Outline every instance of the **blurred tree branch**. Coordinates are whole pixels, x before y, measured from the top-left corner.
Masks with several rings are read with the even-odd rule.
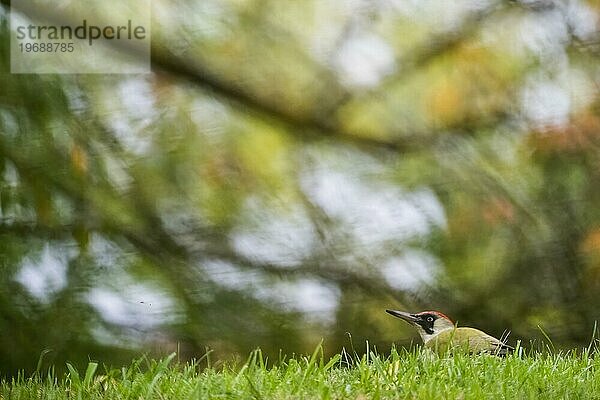
[[[396,59],[396,64],[399,65],[397,72],[384,78],[378,85],[368,90],[350,93],[331,111],[332,117],[345,106],[356,101],[367,101],[371,98],[383,96],[391,87],[409,79],[414,74],[441,57],[451,52],[466,41],[472,39],[473,35],[482,25],[486,21],[493,16],[508,9],[506,3],[493,1],[488,5],[468,15],[462,23],[455,29],[434,34],[428,37],[425,42],[419,44]]]
[[[151,60],[156,77],[137,80],[147,84],[159,115],[138,130],[154,146],[150,151],[137,153],[133,143],[122,140],[122,133],[103,112],[101,87],[106,81],[15,77],[9,94],[0,96],[7,106],[5,126],[14,131],[0,136],[0,171],[5,161],[17,171],[2,182],[7,189],[2,193],[14,206],[0,222],[0,233],[8,242],[39,243],[39,238],[67,240],[80,228],[116,243],[124,253],[132,253],[141,266],[122,265],[136,277],[158,276],[181,306],[189,324],[179,328],[197,349],[207,337],[220,337],[219,327],[226,325],[228,334],[235,336],[242,326],[257,332],[277,332],[260,325],[281,324],[269,315],[255,322],[240,317],[236,307],[254,301],[259,313],[290,316],[247,290],[217,279],[219,262],[233,268],[233,280],[263,275],[271,282],[296,282],[309,277],[343,291],[341,302],[362,297],[411,304],[412,291],[392,288],[384,262],[396,257],[393,269],[402,264],[431,275],[439,263],[453,285],[442,304],[471,312],[465,304],[481,304],[493,296],[498,304],[514,305],[509,289],[522,304],[570,304],[579,320],[590,321],[596,312],[580,302],[581,296],[593,297],[597,264],[585,264],[582,247],[591,252],[600,247],[594,232],[593,207],[580,206],[570,194],[594,200],[594,193],[581,192],[578,185],[595,187],[597,160],[567,171],[584,153],[571,145],[579,131],[550,132],[559,145],[550,162],[538,161],[535,144],[525,136],[528,128],[519,107],[512,105],[529,73],[519,64],[507,74],[490,72],[490,84],[481,89],[494,99],[508,88],[505,102],[444,102],[450,112],[461,105],[474,108],[454,119],[428,119],[426,109],[419,128],[410,128],[411,119],[396,114],[395,89],[440,60],[451,69],[454,55],[459,59],[457,69],[466,70],[457,86],[473,83],[474,91],[441,91],[442,102],[454,94],[459,100],[477,92],[479,82],[469,82],[473,53],[454,52],[477,35],[482,25],[515,5],[536,13],[522,4],[491,2],[482,9],[466,17],[456,29],[431,36],[395,60],[401,67],[371,90],[349,92],[338,83],[334,71],[311,63],[311,54],[300,49],[299,60],[319,82],[321,98],[303,109],[270,94],[276,91],[252,90],[237,73],[222,73],[206,59],[180,56],[158,41],[153,43]],[[384,250],[361,247],[350,224],[330,216],[302,190],[299,173],[307,159],[290,160],[308,141],[333,141],[326,151],[342,153],[352,146],[377,153],[377,162],[386,157],[386,187],[390,189],[425,187],[426,196],[441,201],[440,222],[435,228],[410,242],[400,238],[385,239]],[[316,245],[310,244],[311,254],[280,262],[238,250],[235,241],[235,223],[246,229],[244,218],[256,209],[245,208],[253,196],[278,197],[281,187],[286,185],[283,202],[302,208],[302,219],[316,234]],[[260,11],[250,10],[244,29],[256,29],[248,43],[264,40],[267,48],[294,37],[260,19]],[[214,97],[228,120],[213,123],[212,103],[206,107],[207,118],[198,123],[189,102],[207,98]],[[363,105],[382,99],[380,108],[356,107],[367,112],[363,131],[344,120],[354,104]],[[64,16],[49,6],[21,11],[33,18],[63,23],[76,16]],[[79,90],[91,90],[80,109],[72,110],[68,96]],[[85,279],[85,266],[70,268],[77,285]],[[426,254],[423,258],[400,259],[412,246]],[[125,178],[108,173],[115,159]],[[480,52],[481,66],[484,76],[490,52]],[[14,252],[13,269],[19,268],[24,252]],[[587,122],[589,135],[595,135],[597,124],[591,116]],[[291,40],[283,55],[294,53],[296,44]],[[260,169],[270,156],[276,160],[271,167]],[[282,131],[299,140],[280,140]],[[259,144],[239,139],[253,134]],[[532,287],[527,280],[538,279],[545,284]],[[545,311],[520,309],[529,316]],[[494,140],[507,133],[516,140]],[[507,315],[518,313],[509,307],[501,309]],[[122,116],[108,107],[116,122]],[[120,49],[141,55],[135,47]],[[269,38],[270,29],[283,39]],[[415,99],[430,104],[431,97]],[[551,205],[556,198],[562,199],[556,208]],[[447,79],[446,70],[435,72]],[[272,205],[259,201],[261,209]],[[389,218],[404,218],[388,212]]]
[[[359,132],[348,132],[336,122],[336,113],[352,100],[366,94],[353,94],[342,96],[342,100],[327,111],[321,112],[319,116],[297,114],[285,108],[280,104],[263,100],[234,83],[208,70],[204,64],[194,59],[183,58],[171,52],[159,43],[152,43],[151,60],[153,70],[159,73],[164,73],[178,80],[195,84],[249,114],[271,122],[306,140],[316,140],[331,139],[366,149],[404,152],[427,148],[435,144],[440,136],[439,132],[386,132],[386,140]],[[431,39],[427,46],[418,46],[402,58],[401,75],[390,77],[375,89],[379,94],[389,84],[396,83],[398,79],[405,79],[414,71],[454,48],[476,30],[485,19],[501,9],[493,4],[473,14],[453,33],[443,33]],[[32,18],[50,21],[59,24],[67,22],[76,23],[73,16],[61,14],[51,7],[41,8],[20,8],[16,8]],[[502,113],[498,117],[488,121],[483,121],[483,127],[476,124],[471,129],[461,130],[458,126],[454,133],[467,134],[498,123],[506,116]],[[119,43],[116,48],[129,53],[143,55],[138,48],[123,45]],[[0,0],[0,3],[8,7],[10,0]]]

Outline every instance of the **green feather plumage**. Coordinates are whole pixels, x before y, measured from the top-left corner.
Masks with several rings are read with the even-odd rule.
[[[442,331],[426,343],[425,346],[439,353],[445,353],[449,351],[464,351],[470,353],[487,353],[499,355],[505,355],[510,352],[513,348],[507,345],[501,341],[477,329],[468,327],[459,327]]]

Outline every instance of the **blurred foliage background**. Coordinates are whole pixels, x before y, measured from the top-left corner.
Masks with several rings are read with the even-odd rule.
[[[116,365],[142,353],[157,354],[178,350],[181,358],[200,357],[210,348],[213,361],[243,356],[259,345],[270,357],[311,351],[322,337],[329,354],[351,345],[363,352],[365,339],[385,352],[393,342],[409,346],[416,332],[382,312],[387,307],[410,310],[440,309],[463,325],[475,325],[497,336],[510,329],[512,340],[541,338],[540,325],[558,347],[587,346],[600,313],[600,126],[598,1],[555,1],[253,0],[153,1],[152,75],[10,75],[8,1],[2,0],[0,11],[0,305],[0,368],[3,375],[34,369],[45,349],[44,364],[84,363],[90,358]],[[57,10],[41,1],[36,16],[55,18]],[[76,21],[82,16],[60,14],[60,18]],[[108,11],[113,0],[101,2]]]

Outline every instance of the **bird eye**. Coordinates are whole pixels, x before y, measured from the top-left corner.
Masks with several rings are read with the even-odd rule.
[[[429,322],[433,322],[434,321],[433,317],[429,316],[431,317],[429,317],[426,319],[428,323]]]

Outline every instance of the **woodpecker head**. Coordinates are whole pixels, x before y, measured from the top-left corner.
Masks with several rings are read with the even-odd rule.
[[[414,314],[401,311],[391,310],[387,309],[386,312],[394,316],[402,319],[415,326],[424,343],[426,343],[442,331],[449,329],[453,329],[455,326],[453,322],[445,314],[435,311],[425,311]]]

